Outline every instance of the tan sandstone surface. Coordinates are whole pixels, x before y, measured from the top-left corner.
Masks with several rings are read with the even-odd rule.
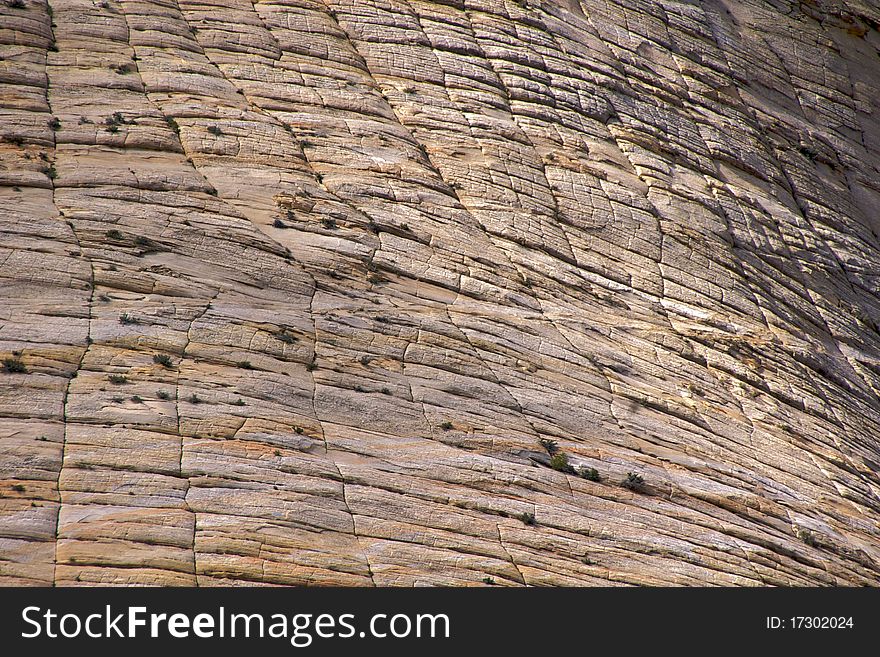
[[[443,0],[5,0],[0,7],[0,479],[0,585],[323,585],[879,585],[880,562],[880,8],[869,0]]]

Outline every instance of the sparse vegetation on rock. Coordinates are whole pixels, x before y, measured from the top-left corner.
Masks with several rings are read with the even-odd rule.
[[[559,450],[557,441],[551,439],[543,438],[539,440],[541,445],[547,452],[551,456],[555,455]]]
[[[167,368],[173,368],[173,362],[170,356],[166,354],[155,354],[153,357],[153,362]]]
[[[630,490],[637,492],[642,492],[645,487],[645,482],[642,476],[636,473],[628,472],[622,484],[622,486]]]
[[[0,584],[250,585],[391,586],[662,584],[880,586],[879,508],[870,497],[880,453],[880,333],[878,181],[880,162],[876,2],[737,3],[733,2],[382,2],[154,3],[0,0],[2,47],[0,310],[0,462],[7,501],[0,508]],[[550,625],[532,633],[577,632]]]
[[[122,113],[117,111],[106,118],[104,122],[106,131],[113,133],[118,132],[120,126],[128,124],[133,124],[133,121],[127,120]]]
[[[599,482],[601,479],[599,472],[596,468],[581,466],[576,469],[577,474],[582,478],[595,482]]]
[[[571,473],[575,471],[569,463],[568,457],[563,451],[558,451],[550,458],[550,467],[558,471],[566,473]]]
[[[3,359],[3,368],[6,373],[27,373],[27,369],[24,363],[17,357],[8,357]]]

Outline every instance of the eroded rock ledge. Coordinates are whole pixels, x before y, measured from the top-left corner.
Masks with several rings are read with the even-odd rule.
[[[0,584],[618,585],[880,585],[880,304],[878,294],[880,207],[880,13],[871,2],[654,1],[358,0],[9,0],[0,10],[0,357]]]

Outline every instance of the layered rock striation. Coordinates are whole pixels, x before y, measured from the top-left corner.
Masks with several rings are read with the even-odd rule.
[[[445,0],[10,0],[0,7],[0,583],[8,585],[148,584],[153,585],[879,585],[880,566],[880,11],[873,2],[737,0]]]

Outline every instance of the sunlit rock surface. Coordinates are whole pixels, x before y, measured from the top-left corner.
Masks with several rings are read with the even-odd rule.
[[[163,585],[880,585],[880,31],[880,9],[866,1],[648,0],[370,0],[11,0],[0,7],[0,525],[0,584],[12,585],[158,584]]]

